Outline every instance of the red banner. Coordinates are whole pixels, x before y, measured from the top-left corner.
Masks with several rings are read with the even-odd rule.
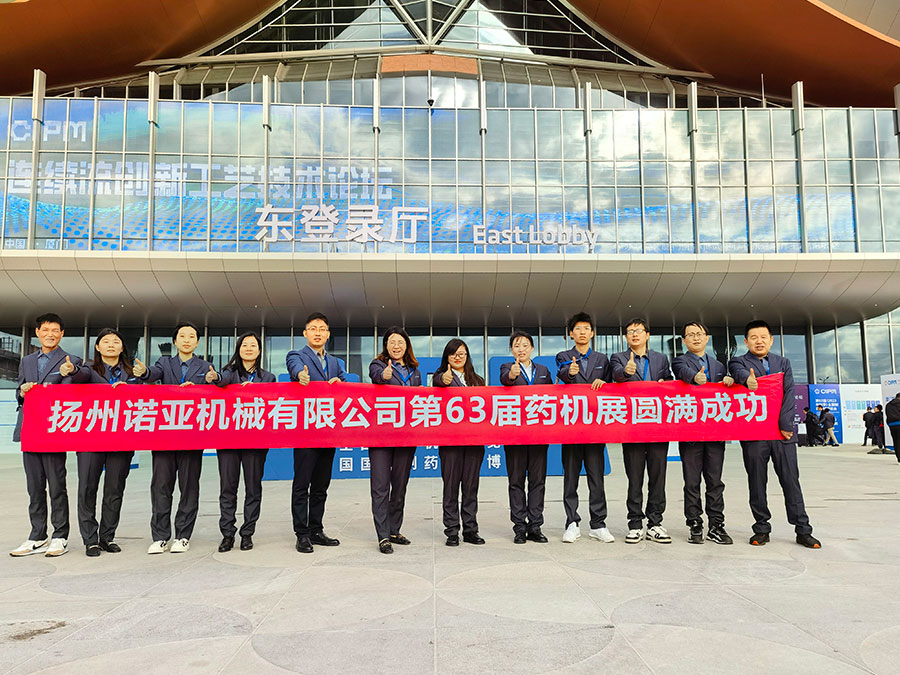
[[[778,374],[760,378],[757,392],[715,384],[693,386],[678,382],[636,382],[605,385],[595,392],[587,385],[557,385],[518,387],[404,387],[315,382],[305,386],[294,383],[254,384],[246,387],[121,385],[115,388],[98,385],[48,385],[34,387],[27,395],[22,440],[22,451],[84,451],[288,447],[342,447],[676,441],[707,440],[760,440],[780,438],[778,420],[782,397],[782,375]]]

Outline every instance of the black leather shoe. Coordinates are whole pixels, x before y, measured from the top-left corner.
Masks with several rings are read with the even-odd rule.
[[[394,534],[390,535],[390,541],[392,544],[405,545],[403,546],[411,544],[410,540],[403,535],[398,533],[399,534]]]
[[[531,530],[527,533],[526,538],[531,541],[539,543],[548,543],[547,537],[543,534],[539,528],[537,529]]]
[[[117,553],[121,552],[121,548],[114,542],[106,542],[100,541],[99,545],[102,550],[111,553]]]
[[[770,537],[768,533],[754,533],[752,537],[750,538],[749,543],[755,546],[761,546],[766,544],[770,541]]]
[[[296,549],[298,552],[305,553],[313,553],[314,549],[309,536],[303,536],[297,538]]]
[[[808,548],[817,549],[821,548],[821,542],[810,534],[796,534],[796,542],[801,545]]]
[[[97,544],[93,544],[86,546],[86,556],[91,557],[99,557],[101,553],[101,547]]]
[[[240,550],[245,551],[253,549],[253,543],[251,535],[241,536]]]
[[[389,539],[382,539],[379,543],[379,551],[383,554],[393,554],[393,548],[391,543]]]
[[[329,537],[323,532],[318,532],[313,534],[309,537],[311,544],[330,547],[341,545],[338,539]]]
[[[233,549],[234,541],[234,536],[224,536],[221,542],[218,547],[218,552],[227,552]]]
[[[460,541],[458,535],[451,535],[447,537],[445,544],[447,546],[454,547],[459,546]]]
[[[517,532],[514,536],[514,544],[525,544],[527,540],[524,532]]]
[[[472,533],[463,533],[463,541],[470,544],[479,545],[485,544],[485,540],[479,536],[477,532]]]

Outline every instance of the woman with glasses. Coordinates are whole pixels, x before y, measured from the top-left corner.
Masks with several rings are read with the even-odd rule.
[[[403,521],[405,498],[416,447],[369,447],[370,469],[370,486],[373,517],[380,553],[393,554],[393,544],[406,545],[412,543],[400,531]],[[374,385],[421,386],[421,377],[410,339],[405,330],[396,326],[387,329],[383,337],[383,350],[370,364],[369,375]]]
[[[480,471],[484,456],[484,446],[441,446],[439,452],[443,485],[443,521],[447,546],[459,546],[460,514],[462,519],[463,541],[477,545],[485,544],[485,540],[479,536],[477,518],[478,503],[477,499]],[[444,348],[440,366],[433,376],[433,385],[439,387],[461,387],[484,386],[485,380],[474,371],[466,343],[462,339],[455,338],[450,340]],[[460,490],[462,507],[460,511]]]

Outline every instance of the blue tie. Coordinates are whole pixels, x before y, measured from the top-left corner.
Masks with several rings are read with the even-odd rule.
[[[181,365],[181,383],[183,384],[186,380],[187,373],[188,369],[188,365],[187,362],[182,362]]]
[[[43,379],[48,367],[49,363],[49,355],[42,353],[38,358],[38,373],[39,379]]]

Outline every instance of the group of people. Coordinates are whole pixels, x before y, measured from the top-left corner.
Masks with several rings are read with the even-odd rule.
[[[890,408],[897,409],[896,398],[884,405],[867,406],[862,418],[865,428],[862,446],[866,447],[868,439],[872,441],[873,449],[869,454],[875,454],[892,453],[885,446],[885,413],[888,415],[887,426],[893,430],[898,426],[896,419],[891,419],[892,413],[896,418],[897,412],[887,412]],[[826,446],[839,447],[840,444],[835,436],[834,429],[836,422],[835,417],[829,408],[818,405],[817,412],[812,412],[808,406],[803,409],[805,415],[804,424],[806,429],[807,445],[812,446]],[[897,444],[895,440],[894,445],[896,451]]]
[[[779,416],[779,440],[741,441],[754,525],[750,545],[767,544],[771,529],[766,490],[770,459],[783,489],[788,521],[794,526],[797,544],[820,549],[805,509],[799,478],[793,404],[793,378],[789,360],[771,351],[773,336],[766,321],[752,321],[745,327],[746,354],[732,358],[727,367],[707,352],[708,330],[699,320],[685,324],[682,335],[687,351],[671,363],[665,354],[649,349],[650,325],[639,317],[628,322],[625,332],[628,349],[608,356],[592,349],[595,327],[590,315],[578,312],[566,325],[575,346],[556,355],[556,373],[533,361],[534,340],[529,333],[516,329],[508,339],[512,360],[501,365],[500,383],[508,387],[583,383],[596,390],[608,383],[678,380],[699,387],[711,382],[757,389],[759,376],[783,372],[784,397]],[[151,368],[128,355],[122,335],[112,327],[99,331],[92,360],[85,362],[59,348],[65,325],[59,316],[45,313],[34,322],[40,349],[21,360],[17,396],[20,407],[14,440],[19,440],[23,405],[35,384],[92,383],[102,385],[141,384],[245,386],[277,379],[263,368],[260,336],[250,331],[237,337],[234,354],[221,371],[195,354],[200,338],[196,325],[181,321],[172,334],[176,355],[160,357]],[[198,513],[202,450],[152,451],[150,554],[187,552]],[[133,452],[78,452],[78,528],[88,557],[122,550],[114,540]],[[65,452],[23,452],[31,526],[28,539],[9,554],[17,557],[40,553],[52,557],[67,553],[69,522]],[[725,441],[680,442],[684,485],[684,513],[691,543],[733,544],[725,528],[723,468]],[[622,443],[627,483],[627,545],[648,540],[666,545],[673,540],[662,524],[666,505],[667,442]],[[218,449],[221,553],[231,550],[239,533],[241,550],[251,550],[262,497],[262,478],[267,449]],[[478,527],[478,489],[484,446],[449,446],[439,448],[443,493],[443,521],[446,546],[485,544]],[[313,553],[316,546],[339,546],[339,540],[326,535],[323,522],[335,448],[294,448],[291,511],[297,552]],[[415,447],[373,447],[369,449],[371,506],[378,549],[385,555],[412,542],[402,533],[405,499]],[[589,442],[562,445],[563,499],[566,521],[562,542],[573,543],[581,538],[578,489],[582,467],[587,475],[589,537],[608,544],[616,540],[607,526],[608,511],[604,485],[605,443]],[[549,542],[543,531],[548,444],[505,445],[510,516],[514,543]],[[306,319],[303,334],[307,345],[287,354],[286,364],[291,380],[298,383],[347,381],[341,360],[325,352],[331,330],[326,316],[316,312]],[[381,350],[369,366],[369,377],[376,386],[425,386],[408,333],[393,326],[384,332]],[[436,387],[484,387],[485,379],[475,371],[466,342],[455,337],[444,347],[440,365],[429,383]],[[236,524],[237,490],[243,472],[245,492],[242,526]],[[106,470],[99,524],[95,515],[100,476]],[[176,480],[181,491],[172,529],[171,513]],[[48,491],[52,536],[48,537]],[[705,481],[705,509],[700,485]],[[704,537],[704,511],[708,521]]]

